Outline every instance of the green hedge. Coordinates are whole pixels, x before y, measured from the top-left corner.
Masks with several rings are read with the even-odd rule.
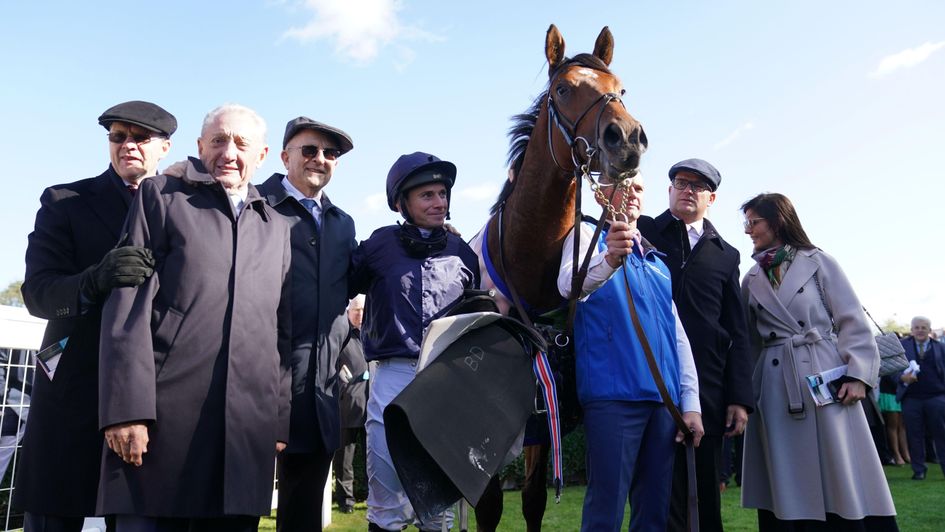
[[[586,483],[586,445],[583,425],[580,425],[562,439],[563,478],[565,485],[581,485]],[[503,469],[500,474],[504,487],[520,488],[524,483],[524,456],[522,455]],[[550,487],[553,480],[549,473],[547,482]],[[551,471],[550,456],[548,470]]]

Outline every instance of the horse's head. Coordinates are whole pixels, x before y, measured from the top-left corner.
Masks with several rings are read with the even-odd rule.
[[[558,167],[588,164],[591,171],[600,171],[607,180],[615,181],[622,177],[635,175],[639,169],[640,159],[648,144],[644,130],[640,124],[626,109],[621,99],[624,92],[621,82],[608,68],[613,54],[614,38],[607,27],[603,28],[596,41],[593,54],[580,54],[572,58],[564,57],[565,43],[557,28],[551,24],[546,35],[545,53],[549,64],[549,85],[547,103],[550,149]],[[553,134],[554,126],[561,134]]]

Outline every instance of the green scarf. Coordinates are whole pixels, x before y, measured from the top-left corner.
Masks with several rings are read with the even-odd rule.
[[[779,247],[767,249],[752,256],[765,272],[769,281],[773,288],[777,289],[781,284],[783,277],[786,273],[796,254],[796,249],[789,245],[784,245]]]

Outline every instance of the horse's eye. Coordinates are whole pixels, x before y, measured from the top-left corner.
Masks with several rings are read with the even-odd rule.
[[[569,92],[569,88],[565,85],[558,85],[555,89],[556,95],[562,98],[567,96]]]
[[[622,96],[624,96],[626,94],[626,90],[625,89],[621,89],[620,94]]]

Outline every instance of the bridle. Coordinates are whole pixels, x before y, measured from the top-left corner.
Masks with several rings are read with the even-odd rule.
[[[555,102],[551,88],[555,87],[553,79],[549,86],[547,102],[548,118],[548,143],[552,158],[556,166],[563,171],[571,171],[559,163],[554,151],[552,123],[556,126],[570,150],[575,172],[583,166],[588,166],[584,171],[589,171],[589,164],[592,159],[599,154],[600,128],[600,123],[605,107],[614,101],[625,107],[620,95],[611,92],[602,94],[581,113],[576,121],[572,122],[560,112]],[[577,128],[594,108],[598,109],[595,121],[595,137],[593,143],[584,137],[577,135]],[[582,141],[584,145],[584,156],[586,160],[582,163],[579,156],[579,145]]]

